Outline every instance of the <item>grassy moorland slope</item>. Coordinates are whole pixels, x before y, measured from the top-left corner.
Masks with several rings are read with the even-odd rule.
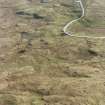
[[[0,105],[105,105],[105,39],[94,39],[80,38],[65,36],[62,32],[64,25],[71,20],[78,18],[81,14],[81,10],[77,4],[71,0],[49,0],[50,3],[40,4],[38,0],[0,0]],[[104,36],[105,30],[105,12],[104,14],[105,6],[105,0],[85,0],[83,1],[86,13],[84,18],[73,25],[70,29],[73,33],[77,35],[99,36]]]

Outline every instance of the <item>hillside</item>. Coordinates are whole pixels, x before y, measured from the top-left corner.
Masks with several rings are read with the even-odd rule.
[[[42,3],[38,0],[0,0],[0,62],[0,105],[105,105],[105,39],[84,38],[72,37],[64,34],[62,30],[63,28],[68,22],[80,17],[82,12],[80,6],[73,0],[49,0],[48,3]],[[85,16],[80,20],[71,26],[67,31],[72,32],[76,36],[80,36],[105,37],[105,0],[82,0],[85,10]]]

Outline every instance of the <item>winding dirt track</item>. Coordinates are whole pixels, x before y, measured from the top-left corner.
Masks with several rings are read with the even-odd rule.
[[[73,35],[67,31],[68,27],[69,27],[74,23],[78,21],[83,18],[85,14],[85,10],[83,4],[81,0],[77,0],[79,1],[75,1],[80,4],[82,10],[82,14],[81,17],[80,17],[76,19],[71,21],[64,26],[63,30],[64,34],[69,36],[81,38],[87,38],[100,39],[105,39],[105,37],[99,37],[85,36],[79,36]]]

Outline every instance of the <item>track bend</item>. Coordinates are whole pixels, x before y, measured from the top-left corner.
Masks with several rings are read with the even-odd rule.
[[[77,0],[76,2],[80,4],[82,10],[82,14],[81,17],[80,17],[76,19],[71,21],[64,26],[63,30],[64,34],[69,36],[81,38],[87,38],[100,39],[104,39],[105,37],[99,37],[85,36],[80,36],[72,35],[71,33],[67,32],[68,27],[70,27],[74,22],[78,21],[84,17],[85,15],[85,10],[83,4],[81,0]]]

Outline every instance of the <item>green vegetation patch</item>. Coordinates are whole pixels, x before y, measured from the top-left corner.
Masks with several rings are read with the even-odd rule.
[[[11,95],[4,95],[0,97],[0,105],[17,105],[17,101],[15,97]]]
[[[92,27],[95,23],[96,22],[92,20],[87,18],[84,18],[80,20],[80,23],[85,27]]]

